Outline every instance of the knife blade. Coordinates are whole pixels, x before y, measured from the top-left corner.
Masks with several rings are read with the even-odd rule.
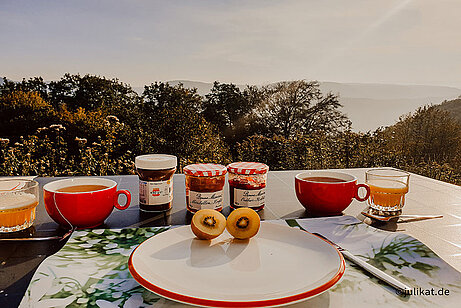
[[[318,233],[312,233],[315,235],[330,243],[340,251],[344,257],[346,259],[355,264],[361,268],[375,277],[385,282],[399,291],[403,294],[410,294],[412,289],[408,286],[374,266],[368,263],[359,257],[355,256],[350,252],[337,244],[331,241],[324,236]]]

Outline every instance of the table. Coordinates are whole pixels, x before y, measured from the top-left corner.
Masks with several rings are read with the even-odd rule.
[[[373,223],[359,213],[366,208],[366,203],[354,200],[350,206],[345,210],[343,214],[351,215],[375,227],[396,232],[404,232],[418,239],[429,247],[442,258],[461,272],[461,187],[414,174],[410,176],[410,188],[404,210],[405,214],[443,214],[444,218],[407,223]],[[46,242],[8,243],[4,242],[0,243],[0,307],[16,307],[19,303],[37,266],[48,256],[56,252],[63,246],[65,242],[50,241]],[[144,227],[189,224],[192,215],[185,210],[185,192],[184,175],[177,173],[174,177],[174,199],[172,209],[167,213],[158,214],[141,212],[138,205],[138,176],[113,176],[107,177],[117,182],[119,189],[128,189],[132,194],[132,205],[125,211],[115,210],[106,221],[102,228]],[[297,200],[294,190],[294,176],[301,171],[271,171],[268,175],[266,197],[266,208],[260,212],[261,219],[266,220],[311,217]],[[36,236],[41,235],[63,234],[65,230],[61,229],[47,214],[41,199],[38,209],[36,221],[33,228],[22,232],[21,235],[32,234]],[[334,170],[357,176],[359,182],[364,182],[366,168]],[[41,186],[58,178],[36,178]],[[229,204],[228,188],[226,184],[224,196],[224,204]],[[230,211],[229,205],[224,207],[223,214],[227,216]]]

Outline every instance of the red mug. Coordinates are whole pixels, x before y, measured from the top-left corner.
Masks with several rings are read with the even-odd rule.
[[[330,171],[306,171],[295,176],[295,187],[296,195],[299,201],[307,210],[310,213],[317,216],[325,216],[340,215],[342,211],[348,207],[354,198],[360,201],[366,201],[370,194],[370,188],[365,184],[357,184],[357,178],[351,175],[343,173]],[[359,196],[359,188],[366,188],[366,194],[363,198]]]
[[[90,228],[103,224],[104,220],[110,215],[114,207],[120,210],[124,210],[130,205],[131,199],[130,191],[124,190],[117,191],[117,183],[113,180],[101,178],[74,178],[59,180],[48,183],[43,187],[44,193],[44,201],[47,212],[52,219],[62,226],[67,227]],[[127,198],[125,206],[119,205],[118,198],[120,194],[124,194]]]

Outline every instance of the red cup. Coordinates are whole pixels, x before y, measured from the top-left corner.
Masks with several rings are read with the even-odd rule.
[[[296,195],[300,203],[306,208],[308,212],[316,216],[325,216],[340,215],[342,211],[348,207],[354,198],[360,201],[366,201],[370,194],[370,188],[365,184],[357,184],[357,178],[351,175],[343,173],[330,171],[309,171],[300,173],[295,176],[295,187]],[[362,187],[366,189],[366,194],[363,198],[359,196],[359,188]],[[328,182],[324,178],[332,178],[338,180],[335,182]]]
[[[97,178],[73,178],[68,179],[58,180],[44,185],[44,201],[47,212],[52,219],[64,227],[68,228],[72,226],[79,228],[91,228],[103,224],[104,220],[110,215],[114,207],[120,210],[124,210],[130,205],[131,199],[130,191],[122,190],[117,191],[117,183],[109,179]],[[58,190],[68,187],[80,185],[91,185],[106,186],[96,190],[81,192],[63,192]],[[127,198],[125,206],[119,205],[118,198],[120,194],[124,194]]]

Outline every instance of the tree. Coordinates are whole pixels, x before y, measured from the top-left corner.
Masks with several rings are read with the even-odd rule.
[[[330,93],[323,95],[320,90],[318,82],[308,82],[301,80],[302,81],[281,82],[264,87],[264,97],[262,103],[257,110],[257,114],[262,127],[266,129],[266,133],[280,135],[286,138],[292,137],[298,134],[310,134],[314,132],[320,132],[333,133],[350,127],[350,122],[345,115],[338,110],[341,106],[337,96]]]
[[[48,100],[48,84],[44,81],[42,77],[37,77],[29,78],[29,80],[24,79],[20,82],[16,82],[9,80],[5,77],[3,77],[3,84],[0,85],[0,95],[4,95],[9,94],[16,91],[29,92],[34,92],[40,96],[43,100]]]
[[[237,85],[221,83],[215,81],[210,93],[205,96],[202,107],[204,116],[206,120],[214,124],[220,131],[228,145],[232,147],[238,142],[251,135],[251,127],[253,116],[253,110],[259,100],[259,92],[257,88],[248,86],[242,92]]]
[[[451,162],[459,156],[461,144],[461,125],[446,111],[440,109],[436,106],[426,106],[419,108],[415,113],[402,116],[396,124],[386,129],[383,133],[385,138],[388,142],[387,148],[404,156],[408,163],[412,162],[417,163],[423,161],[427,162],[432,161],[437,161],[438,163]]]
[[[0,136],[13,138],[32,134],[40,127],[49,125],[58,120],[58,116],[50,104],[45,101],[37,92],[25,92],[17,90],[13,90],[12,92],[2,93],[0,97]]]
[[[145,86],[142,96],[143,102],[143,107],[149,108],[150,110],[175,107],[180,106],[185,106],[193,110],[198,111],[201,104],[201,98],[196,89],[192,89],[184,88],[182,83],[175,86],[172,86],[167,83],[159,82],[155,82],[148,86]]]
[[[178,156],[180,171],[186,165],[192,163],[206,162],[226,164],[230,162],[230,156],[226,146],[219,135],[211,124],[206,121],[199,113],[190,112],[190,109],[185,106],[178,106],[171,108],[163,108],[158,114],[158,120],[151,130],[147,131],[147,135],[153,142],[149,145],[152,147],[143,152],[151,152],[170,153]]]
[[[138,102],[139,96],[130,86],[121,82],[117,79],[107,79],[103,77],[91,75],[80,76],[79,74],[73,75],[67,73],[58,81],[52,81],[49,85],[49,92],[50,101],[56,108],[65,103],[70,110],[75,110],[80,107],[87,110],[108,109],[112,111],[117,110],[124,112],[133,108]]]
[[[229,153],[224,143],[212,124],[206,121],[200,113],[201,97],[197,94],[196,89],[185,89],[182,84],[173,87],[167,83],[157,82],[145,87],[143,94],[141,126],[139,141],[141,145],[140,152],[145,153],[149,152],[170,153],[178,156],[181,169],[186,164],[194,162],[227,162],[229,158]]]

